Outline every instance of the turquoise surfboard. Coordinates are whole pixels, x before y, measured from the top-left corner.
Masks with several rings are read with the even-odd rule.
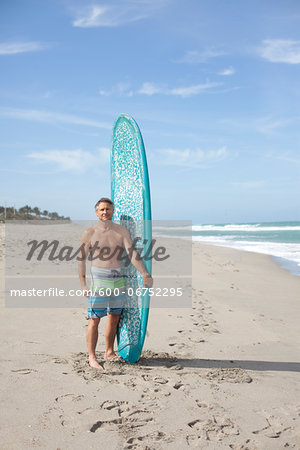
[[[111,152],[111,198],[115,205],[113,221],[124,226],[129,230],[132,240],[138,239],[135,247],[145,254],[152,239],[150,190],[147,163],[143,139],[137,123],[128,114],[121,114],[117,119],[113,128]],[[140,289],[144,287],[143,278],[133,265],[123,262],[122,269],[125,276],[126,297],[125,306],[121,315],[117,330],[118,352],[123,359],[131,363],[137,362],[141,354],[146,334],[149,310],[149,293]],[[144,264],[148,273],[152,274],[151,257]]]

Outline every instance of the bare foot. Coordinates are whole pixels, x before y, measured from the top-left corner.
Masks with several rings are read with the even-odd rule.
[[[96,359],[96,358],[89,357],[89,366],[100,370],[103,370],[103,368],[98,362]]]
[[[107,359],[112,359],[118,356],[116,354],[113,350],[113,352],[106,352],[104,358],[104,359],[109,360]]]

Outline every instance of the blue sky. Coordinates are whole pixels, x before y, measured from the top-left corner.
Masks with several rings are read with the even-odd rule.
[[[109,150],[113,123],[120,113],[125,112],[133,116],[140,126],[144,138],[149,167],[154,219],[187,219],[197,223],[208,223],[300,220],[299,196],[300,188],[300,4],[298,0],[150,0],[69,1],[65,0],[12,0],[0,6],[0,204],[22,206],[26,203],[76,219],[93,218],[93,206],[100,196],[110,196]]]

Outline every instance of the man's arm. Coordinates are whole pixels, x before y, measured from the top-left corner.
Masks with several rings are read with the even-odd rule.
[[[86,282],[86,260],[88,256],[90,248],[90,241],[92,233],[91,229],[87,229],[82,235],[80,243],[81,252],[80,253],[80,259],[78,262],[78,273],[81,285],[82,290],[83,290],[87,291],[88,289]],[[87,293],[84,295],[87,296]]]
[[[143,263],[135,249],[133,249],[133,243],[130,236],[129,231],[125,228],[124,227],[123,238],[124,247],[129,258],[131,262],[134,266],[142,275],[144,279],[144,286],[147,287],[152,287],[153,283],[153,281],[152,277],[148,273]]]

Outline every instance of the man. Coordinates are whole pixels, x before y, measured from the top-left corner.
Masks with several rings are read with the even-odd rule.
[[[101,289],[104,294],[111,291],[112,295],[97,296],[93,295],[89,297],[89,301],[88,316],[89,320],[86,337],[89,356],[89,365],[97,369],[104,369],[97,361],[95,352],[98,338],[98,326],[101,318],[108,315],[105,333],[106,348],[105,359],[111,359],[116,356],[114,349],[114,342],[118,323],[123,307],[125,295],[124,294],[124,280],[121,273],[120,266],[120,251],[125,250],[132,263],[143,276],[145,287],[152,287],[153,283],[153,279],[147,272],[137,253],[133,248],[133,244],[128,231],[125,227],[112,222],[114,210],[114,203],[108,198],[102,198],[95,204],[95,210],[99,220],[98,224],[87,229],[83,234],[81,239],[82,257],[78,264],[78,271],[82,290],[89,291],[86,282],[86,260],[89,254],[92,256],[91,270],[92,284],[91,289]],[[120,295],[113,295],[115,293]]]

